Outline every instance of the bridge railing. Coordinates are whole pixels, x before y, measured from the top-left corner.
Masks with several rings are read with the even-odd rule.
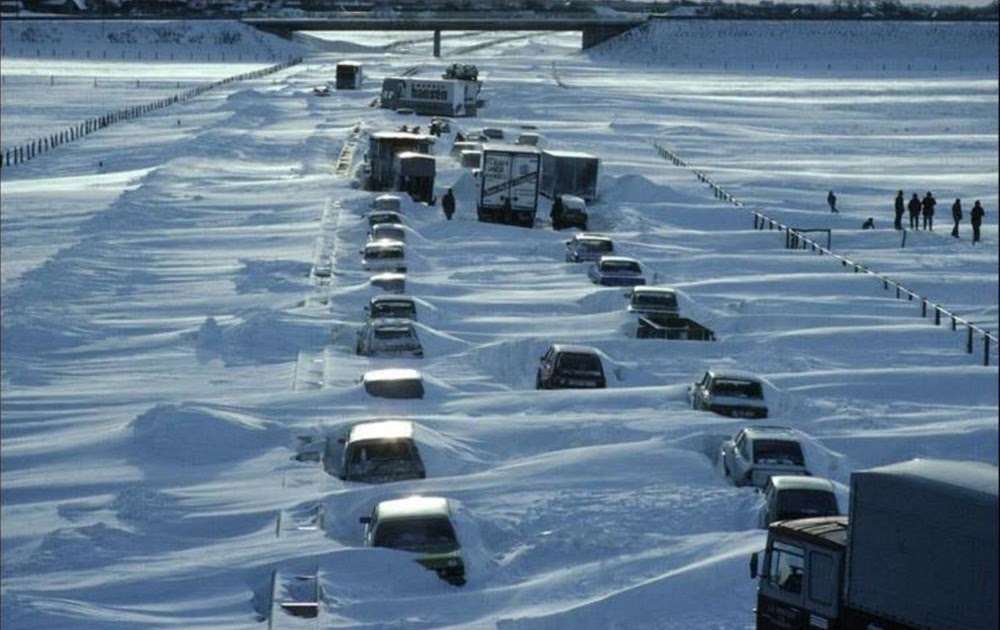
[[[926,318],[933,313],[934,326],[940,326],[943,320],[950,320],[951,329],[956,332],[960,326],[966,330],[965,349],[968,354],[974,354],[974,337],[979,335],[982,345],[982,362],[984,366],[990,365],[991,352],[1000,348],[997,336],[940,304],[931,301],[899,283],[859,262],[838,254],[831,250],[829,240],[825,246],[806,235],[805,231],[789,226],[758,211],[751,210],[754,230],[770,230],[784,233],[786,246],[794,242],[797,247],[808,248],[819,255],[827,255],[855,273],[868,276],[878,281],[886,291],[894,291],[896,299],[920,302],[921,317]],[[701,182],[705,183],[713,192],[715,198],[726,201],[739,208],[744,208],[744,204],[728,191],[701,171],[687,163],[671,150],[654,140],[653,145],[661,157],[677,166],[691,170]]]

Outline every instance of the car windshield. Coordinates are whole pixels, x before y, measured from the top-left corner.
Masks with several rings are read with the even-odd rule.
[[[713,394],[717,396],[756,399],[763,399],[763,393],[761,384],[754,381],[730,379],[718,379],[713,382],[712,388]]]
[[[413,319],[416,313],[414,304],[410,302],[404,301],[389,302],[385,301],[379,301],[374,304],[371,311],[372,317],[400,317]]]
[[[651,307],[674,308],[677,306],[677,300],[675,295],[671,294],[656,294],[638,293],[633,296],[632,301],[634,305]]]
[[[380,523],[375,533],[373,541],[373,546],[412,551],[426,551],[432,549],[436,551],[449,551],[459,548],[454,529],[446,517],[427,517],[385,522]]]
[[[835,496],[830,492],[819,490],[797,489],[781,490],[778,494],[778,519],[793,519],[837,515],[838,508]]]
[[[605,261],[601,263],[601,268],[603,272],[624,273],[641,273],[641,270],[637,262],[632,261]]]
[[[559,369],[564,370],[583,371],[598,372],[602,371],[600,360],[596,355],[577,353],[561,353],[558,358],[556,364]]]
[[[785,440],[756,440],[753,444],[754,462],[760,464],[774,464],[804,466],[804,459],[800,445],[796,442]]]
[[[581,240],[579,243],[580,248],[588,252],[600,252],[605,253],[613,251],[613,245],[610,241],[596,240]]]
[[[400,440],[386,440],[380,441],[367,442],[353,450],[351,458],[352,463],[359,463],[365,461],[377,461],[409,459],[410,451],[407,443]]]

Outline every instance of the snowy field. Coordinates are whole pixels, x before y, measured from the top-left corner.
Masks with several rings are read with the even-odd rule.
[[[2,624],[5,629],[266,628],[272,574],[317,573],[323,594],[319,619],[274,618],[273,628],[736,629],[751,628],[756,589],[747,572],[747,556],[763,546],[754,491],[729,485],[717,470],[717,449],[745,422],[688,409],[685,390],[710,365],[745,369],[767,377],[771,422],[801,430],[811,471],[845,487],[853,470],[922,456],[998,463],[998,357],[995,343],[984,368],[982,338],[967,355],[964,332],[922,317],[919,302],[899,299],[875,280],[812,252],[787,250],[779,233],[753,230],[752,209],[801,228],[831,228],[833,248],[994,333],[998,330],[998,97],[996,24],[930,25],[807,24],[721,24],[715,33],[693,24],[660,26],[581,54],[579,34],[465,34],[444,38],[442,59],[430,57],[430,40],[400,36],[328,37],[304,63],[260,80],[223,85],[194,99],[100,131],[2,173]],[[334,167],[346,146],[360,162],[366,134],[429,121],[370,107],[383,78],[413,68],[430,77],[455,61],[478,64],[487,103],[468,128],[536,126],[549,148],[591,152],[603,160],[591,228],[611,235],[622,251],[641,260],[651,281],[680,291],[682,312],[715,330],[718,342],[636,340],[621,290],[589,284],[584,266],[562,262],[565,233],[476,222],[471,175],[449,157],[450,135],[436,145],[438,196],[454,185],[459,201],[455,220],[446,223],[438,209],[408,203],[408,293],[417,298],[425,359],[358,358],[351,350],[371,290],[357,254],[367,232],[362,217],[372,197]],[[453,499],[469,584],[452,588],[399,551],[362,549],[359,519],[377,501],[418,493]],[[376,486],[341,482],[299,454],[362,419],[412,418],[429,478]],[[50,104],[4,85],[3,126],[59,127],[86,115],[66,102],[93,100],[92,76],[108,68],[101,51],[122,49],[65,33],[64,45],[92,51],[93,67],[79,61],[80,94],[53,88]],[[600,350],[609,385],[604,391],[535,391],[538,356],[554,341],[589,344]],[[364,370],[416,366],[427,380],[427,396],[416,401],[367,398],[356,381]],[[938,198],[936,231],[902,234],[890,228],[895,190]],[[242,68],[129,64],[127,76],[206,82]],[[310,94],[345,57],[365,64],[364,89],[320,99]],[[732,192],[745,207],[720,201],[691,172],[659,157],[655,140]],[[967,212],[976,198],[987,210],[982,242],[973,247]],[[334,274],[327,284],[309,277],[322,252],[331,252]],[[69,76],[64,61],[32,59],[33,74]],[[960,196],[966,211],[959,239],[949,237],[951,202]],[[824,196],[832,187],[840,198],[841,214],[829,213]],[[102,102],[102,112],[130,101],[124,90]],[[859,230],[870,215],[878,229]]]

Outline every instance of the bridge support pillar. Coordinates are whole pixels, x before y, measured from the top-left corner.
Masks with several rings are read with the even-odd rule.
[[[438,59],[441,55],[441,30],[435,30],[433,34],[433,56]]]

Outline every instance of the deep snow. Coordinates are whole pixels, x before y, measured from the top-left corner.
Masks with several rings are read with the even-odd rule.
[[[427,38],[386,49],[390,35],[329,35],[323,52],[280,74],[213,90],[196,99],[102,131],[2,173],[2,619],[4,628],[256,627],[267,612],[271,574],[319,573],[322,590],[321,628],[751,628],[754,591],[745,562],[762,545],[753,490],[728,486],[714,465],[719,444],[743,422],[687,409],[685,390],[709,365],[747,369],[768,377],[772,421],[801,430],[812,470],[846,487],[852,470],[921,456],[998,463],[997,350],[983,368],[981,339],[966,355],[965,332],[921,318],[920,307],[824,256],[786,249],[778,232],[752,231],[751,208],[795,226],[832,228],[832,247],[995,333],[998,322],[997,25],[807,24],[719,24],[714,32],[695,22],[660,26],[582,54],[574,34],[445,34],[443,59],[432,59]],[[366,234],[362,214],[373,196],[333,170],[341,149],[373,132],[415,121],[370,106],[384,77],[412,67],[432,77],[454,60],[478,64],[488,105],[464,127],[536,125],[549,147],[594,153],[603,159],[592,225],[643,262],[652,281],[679,289],[682,312],[716,330],[718,342],[635,340],[621,290],[596,288],[580,266],[563,263],[563,233],[476,223],[468,174],[448,157],[448,136],[437,147],[439,194],[454,183],[460,200],[456,220],[446,223],[438,210],[408,203],[408,293],[418,298],[425,359],[356,358],[351,347],[371,290],[357,254]],[[469,585],[451,588],[398,552],[360,549],[360,517],[377,501],[419,492],[453,498],[468,569]],[[429,479],[377,486],[342,483],[303,454],[360,420],[400,416],[415,420]],[[97,56],[111,48],[67,27],[59,41],[93,54],[77,85],[48,85],[45,100],[12,73],[59,74],[64,62],[13,58],[5,21],[3,129],[60,127],[85,115],[65,104],[94,102],[88,77],[120,71]],[[610,386],[604,391],[535,391],[537,358],[553,340],[593,345],[601,351]],[[428,395],[418,402],[368,398],[356,381],[365,370],[393,366],[421,369]],[[936,231],[901,234],[888,227],[896,188],[939,198]],[[973,248],[967,220],[957,241],[948,235],[950,202],[960,195],[967,211],[978,197],[987,209],[984,241]],[[344,56],[364,62],[367,80],[362,91],[311,96]],[[693,174],[656,155],[655,139],[737,195],[744,209],[719,200]],[[130,65],[128,76],[197,81],[218,78],[188,64]],[[310,268],[328,252],[335,272],[328,284],[309,279]],[[829,187],[841,197],[840,216],[825,209]],[[99,104],[108,110],[132,98],[124,90]],[[305,621],[279,617],[274,627],[308,626]],[[212,72],[246,71],[229,61]],[[868,215],[880,229],[859,230]]]

